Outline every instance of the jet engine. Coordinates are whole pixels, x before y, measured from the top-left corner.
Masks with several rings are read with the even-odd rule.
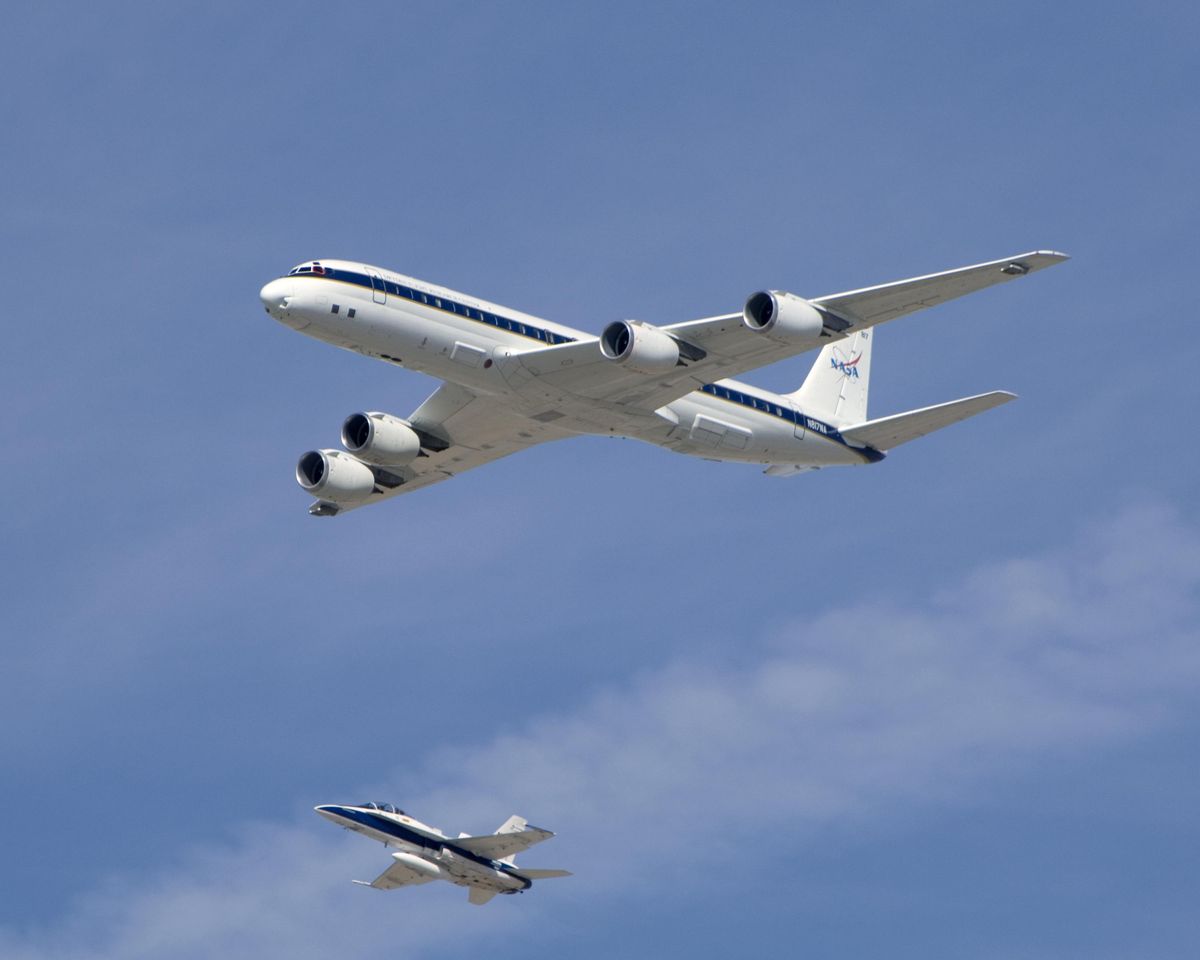
[[[404,421],[384,413],[369,412],[351,414],[344,422],[341,433],[342,442],[349,451],[362,459],[371,463],[387,465],[404,465],[416,458],[420,450],[420,440],[416,432]]]
[[[616,321],[606,326],[600,337],[601,351],[606,358],[620,363],[636,372],[653,375],[669,372],[678,365],[680,356],[679,345],[671,336],[650,325],[628,321]]]
[[[296,470],[296,478],[301,487],[314,496],[339,503],[353,502],[365,499],[372,493],[376,484],[375,476],[369,466],[348,454],[335,450],[308,451],[299,460]]]
[[[818,339],[823,328],[823,317],[820,311],[805,299],[783,291],[762,291],[749,296],[743,311],[743,321],[747,328],[781,342],[792,342]]]

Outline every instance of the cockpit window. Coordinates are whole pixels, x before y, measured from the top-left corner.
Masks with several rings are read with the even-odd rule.
[[[401,815],[406,815],[404,811],[397,807],[389,803],[367,802],[361,805],[365,809],[371,809]]]
[[[326,271],[319,261],[314,261],[299,265],[293,268],[288,272],[288,276],[294,276],[304,274],[311,274],[324,275]]]

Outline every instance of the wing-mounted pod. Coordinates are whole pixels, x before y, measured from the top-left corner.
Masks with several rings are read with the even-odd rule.
[[[300,457],[296,470],[296,478],[301,487],[316,497],[338,503],[352,503],[364,500],[372,493],[376,485],[376,477],[371,468],[357,458],[337,450],[319,450],[306,452]]]
[[[820,336],[824,327],[824,318],[821,311],[804,299],[783,291],[762,291],[751,295],[746,302],[743,312],[743,322],[749,330],[760,333],[780,342],[789,343],[808,340],[816,341]]]
[[[639,322],[625,320],[612,322],[604,329],[600,337],[600,345],[603,355],[608,359],[622,364],[633,371],[650,375],[662,374],[673,370],[680,362],[680,343],[668,334],[651,325]]]
[[[393,466],[408,464],[420,454],[421,440],[416,431],[406,422],[390,415],[378,412],[353,413],[344,421],[341,433],[342,441],[346,448],[357,457],[372,463]]]

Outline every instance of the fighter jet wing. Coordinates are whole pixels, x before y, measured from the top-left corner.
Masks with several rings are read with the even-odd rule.
[[[430,882],[434,878],[422,874],[397,861],[396,861],[371,882],[361,881],[352,881],[358,884],[382,890],[388,890]]]
[[[536,844],[551,838],[555,835],[550,831],[534,827],[530,827],[520,831],[461,838],[452,841],[454,845],[477,855],[496,860],[508,858]]]
[[[590,338],[520,352],[510,360],[525,369],[521,377],[506,374],[515,391],[532,395],[553,390],[595,402],[652,411],[704,385],[811,350],[883,322],[936,305],[997,284],[1004,283],[1068,259],[1066,255],[1051,251],[1031,252],[933,274],[810,299],[823,314],[826,323],[820,341],[781,342],[747,329],[739,312],[657,327],[678,342],[680,357],[678,365],[665,373],[643,374],[603,357],[598,339]]]

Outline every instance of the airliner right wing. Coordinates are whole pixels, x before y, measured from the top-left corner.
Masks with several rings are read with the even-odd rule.
[[[680,364],[665,373],[643,374],[605,358],[595,337],[515,353],[505,361],[505,375],[514,390],[529,399],[540,398],[548,409],[581,400],[610,406],[610,413],[629,415],[649,413],[709,383],[805,352],[900,316],[915,312],[1032,273],[1068,259],[1065,254],[1049,251],[1033,251],[980,264],[812,299],[826,317],[822,340],[785,343],[747,329],[739,312],[657,327],[676,340],[680,348]]]
[[[933,306],[997,284],[1007,282],[1067,260],[1067,255],[1053,251],[1034,251],[1024,254],[942,272],[813,299],[812,303],[829,310],[850,321],[846,334]]]

